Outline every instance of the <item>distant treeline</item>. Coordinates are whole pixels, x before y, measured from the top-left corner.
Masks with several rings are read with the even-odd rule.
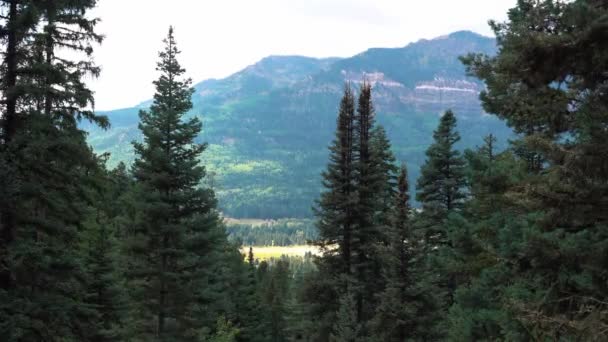
[[[246,246],[278,246],[303,245],[312,240],[317,239],[318,233],[313,220],[305,219],[281,219],[260,224],[232,223],[228,223],[226,227],[227,232],[231,241],[238,241]]]

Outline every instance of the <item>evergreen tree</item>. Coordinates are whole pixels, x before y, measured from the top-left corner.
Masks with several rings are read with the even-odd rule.
[[[238,323],[240,332],[238,336],[237,340],[242,341],[251,341],[258,342],[269,341],[271,333],[269,311],[263,304],[262,293],[265,289],[263,285],[268,274],[268,264],[263,260],[256,270],[255,261],[252,247],[250,247],[247,257],[247,263],[240,262],[240,269],[237,273],[241,280],[233,285],[239,289],[236,301],[236,323]]]
[[[252,246],[250,246],[247,258],[247,260],[250,266],[253,267],[255,266],[255,260],[253,252],[253,250]]]
[[[148,111],[140,111],[141,122],[139,127],[144,137],[144,143],[133,143],[137,157],[133,166],[133,173],[137,182],[139,200],[137,206],[139,213],[137,220],[129,232],[126,246],[127,260],[127,277],[133,306],[131,310],[131,323],[136,337],[142,339],[177,340],[195,337],[210,319],[213,323],[216,319],[208,317],[205,308],[208,294],[206,287],[211,267],[220,256],[225,237],[216,209],[216,202],[212,190],[197,188],[205,174],[205,168],[199,165],[198,158],[207,146],[195,144],[194,140],[201,131],[201,122],[196,118],[184,121],[183,116],[192,106],[190,97],[193,91],[190,79],[181,79],[184,72],[177,60],[178,53],[172,27],[164,43],[166,48],[159,54],[160,59],[157,69],[161,74],[159,79],[154,82],[156,89],[153,103]]]
[[[606,20],[608,9],[603,1],[581,0],[568,2],[556,1],[521,1],[509,12],[509,20],[503,23],[491,22],[499,42],[499,53],[495,56],[471,55],[463,59],[470,73],[487,83],[487,90],[480,95],[486,111],[502,118],[523,137],[514,143],[514,153],[528,164],[529,174],[508,189],[508,197],[512,202],[512,215],[498,228],[497,251],[499,264],[489,269],[493,274],[482,279],[490,286],[495,282],[504,284],[494,296],[500,300],[502,314],[515,318],[515,324],[501,324],[501,339],[508,339],[512,336],[537,340],[606,340],[606,299],[605,280],[606,259],[598,256],[607,254],[606,232],[608,187],[606,132],[608,102],[605,97],[606,81]],[[478,334],[483,335],[484,331],[474,330]]]
[[[240,283],[234,284],[238,289],[237,295],[235,299],[236,312],[235,313],[236,320],[235,321],[238,325],[240,332],[237,339],[240,341],[267,341],[269,333],[267,323],[266,313],[262,308],[260,296],[258,292],[258,282],[256,278],[255,270],[254,266],[247,265],[243,265],[240,272]]]
[[[1,182],[0,211],[0,288],[4,291],[10,291],[14,284],[9,250],[15,238],[17,224],[15,211],[18,207],[15,200],[19,190],[17,164],[18,151],[14,140],[25,114],[18,105],[25,96],[24,91],[24,82],[20,76],[27,61],[22,55],[28,46],[28,37],[39,21],[31,1],[3,0],[0,4],[4,15],[0,34],[0,38],[3,44],[2,75],[0,83],[2,98],[2,114],[0,118],[0,175]]]
[[[385,244],[390,238],[387,237],[391,224],[391,214],[394,208],[394,198],[396,194],[398,168],[396,165],[396,160],[391,150],[391,145],[385,130],[382,126],[378,125],[372,129],[370,146],[371,148],[371,163],[374,176],[375,189],[374,196],[375,208],[373,222],[378,228],[378,235]]]
[[[287,305],[289,286],[290,269],[289,268],[289,260],[282,258],[272,264],[269,272],[264,279],[260,279],[259,287],[262,303],[265,307],[264,313],[268,315],[269,340],[275,342],[286,340],[286,329]]]
[[[443,265],[445,272],[457,279],[458,286],[454,294],[454,302],[448,313],[448,338],[456,340],[495,340],[503,338],[510,340],[524,340],[523,330],[511,314],[501,306],[501,294],[513,275],[501,261],[503,257],[501,251],[503,243],[512,239],[506,228],[515,221],[517,209],[507,192],[528,175],[528,163],[524,160],[519,160],[511,150],[499,152],[494,148],[496,140],[491,135],[484,138],[484,144],[475,151],[466,150],[465,155],[467,162],[467,176],[472,198],[466,204],[462,214],[451,217],[448,223],[449,228],[448,235],[453,249],[444,250]]]
[[[445,330],[445,317],[448,307],[452,304],[454,292],[457,286],[458,277],[445,265],[451,260],[445,256],[451,254],[453,247],[450,240],[450,225],[448,219],[456,213],[460,212],[464,204],[465,194],[465,163],[459,152],[453,146],[461,139],[456,129],[456,119],[452,111],[448,111],[442,116],[438,128],[433,133],[434,143],[426,150],[427,159],[421,170],[421,175],[417,183],[417,190],[416,199],[422,203],[422,212],[416,217],[417,237],[423,244],[424,256],[424,265],[420,270],[420,283],[429,287],[433,292],[436,307],[435,312],[429,313],[425,319],[432,322],[423,334],[428,337],[444,338]]]
[[[367,325],[374,314],[376,303],[374,296],[383,289],[384,283],[381,272],[381,266],[384,262],[381,250],[388,242],[387,232],[389,225],[387,217],[393,204],[387,198],[394,193],[394,158],[390,150],[390,144],[383,129],[374,127],[374,108],[372,102],[372,89],[370,83],[364,82],[359,95],[357,110],[355,116],[353,95],[347,86],[342,100],[338,118],[337,137],[330,149],[330,161],[327,172],[323,174],[326,191],[322,195],[316,213],[318,218],[319,236],[317,243],[322,249],[323,255],[319,263],[320,274],[332,274],[333,278],[324,280],[317,285],[327,293],[319,298],[332,298],[330,303],[323,312],[323,316],[332,317],[342,310],[354,310],[360,335],[364,336],[369,333]],[[348,287],[356,307],[341,309],[336,301],[338,293],[343,293]],[[320,323],[324,326],[318,330],[328,333],[333,329],[325,324],[332,319],[323,319]],[[326,340],[330,337],[325,335],[319,339]]]
[[[86,288],[85,303],[95,310],[93,321],[93,328],[86,332],[90,341],[113,341],[120,339],[121,333],[122,314],[125,306],[122,280],[117,272],[116,253],[116,241],[107,218],[101,213],[95,213],[92,221],[87,223],[82,249],[83,253],[83,262],[86,267],[86,275],[85,280]]]
[[[7,9],[7,24],[2,31],[2,38],[6,39],[2,83],[5,111],[2,116],[1,156],[6,167],[9,202],[4,201],[0,207],[2,235],[0,283],[0,334],[8,340],[52,340],[58,337],[65,340],[82,340],[91,329],[95,311],[85,305],[85,290],[84,273],[78,251],[79,230],[83,227],[91,200],[86,194],[100,165],[86,143],[85,134],[78,126],[78,121],[84,118],[105,127],[108,121],[89,110],[93,104],[92,92],[84,85],[83,76],[97,76],[99,70],[91,61],[94,44],[102,40],[94,31],[96,20],[87,18],[87,12],[94,7],[96,1],[3,1],[0,5]],[[68,57],[56,57],[59,46]]]
[[[464,204],[465,193],[463,188],[465,184],[464,161],[459,152],[453,146],[461,139],[456,129],[456,118],[452,111],[448,110],[441,118],[438,128],[433,134],[434,142],[426,151],[427,159],[421,170],[421,175],[418,181],[416,198],[422,205],[421,223],[425,228],[425,237],[430,247],[438,243],[446,243],[446,237],[443,228],[449,213],[460,210]]]
[[[308,284],[307,282],[312,278],[311,276],[317,274],[317,270],[314,266],[312,259],[312,255],[306,254],[302,260],[301,267],[295,268],[293,261],[290,265],[294,271],[289,292],[290,298],[287,304],[288,314],[286,318],[288,341],[311,341],[314,334],[315,334],[313,322],[314,317],[311,317],[309,304],[305,295],[305,289]]]
[[[371,84],[364,82],[361,87],[358,101],[357,112],[354,123],[354,143],[356,160],[355,185],[357,199],[355,213],[355,223],[353,233],[353,242],[351,250],[353,254],[353,282],[351,289],[355,301],[358,325],[364,323],[371,317],[374,302],[373,295],[380,286],[376,281],[380,279],[377,266],[378,262],[377,245],[380,235],[378,228],[374,221],[377,203],[375,193],[378,189],[379,175],[373,163],[371,134],[375,120],[375,112],[372,101],[372,93]]]
[[[299,293],[300,301],[305,304],[307,313],[304,317],[308,320],[307,324],[310,328],[305,336],[310,341],[329,341],[331,336],[336,313],[339,308],[339,301],[335,299],[340,294],[335,290],[336,276],[331,273],[330,267],[323,267],[323,260],[316,259],[317,266],[317,271],[306,274],[301,284]],[[335,311],[330,311],[327,304],[330,304]]]
[[[524,326],[518,320],[504,294],[522,294],[522,289],[517,280],[518,269],[527,267],[525,259],[519,261],[523,263],[514,267],[513,260],[527,234],[534,233],[529,220],[536,215],[523,212],[512,192],[530,175],[528,160],[517,159],[512,151],[498,152],[492,162],[487,144],[474,152],[467,151],[467,158],[469,162],[472,201],[467,203],[462,215],[452,215],[448,221],[448,238],[452,248],[442,250],[441,259],[441,266],[446,276],[454,280],[457,289],[453,292],[453,302],[446,317],[448,338],[459,340],[495,340],[499,339],[514,340],[526,340],[530,338]]]
[[[330,153],[327,170],[322,174],[324,186],[326,190],[322,193],[315,209],[319,238],[314,242],[321,248],[322,256],[318,261],[319,272],[328,278],[318,284],[320,292],[309,298],[314,302],[322,298],[322,302],[318,302],[320,311],[314,314],[324,317],[317,322],[321,325],[317,329],[325,334],[321,339],[325,341],[329,338],[328,334],[331,329],[331,318],[337,310],[338,304],[335,293],[345,289],[347,282],[352,281],[352,252],[354,221],[354,210],[357,199],[355,189],[354,140],[354,127],[355,111],[354,98],[351,88],[347,84],[341,101],[337,121],[336,137],[329,149]],[[311,304],[312,308],[317,308],[315,304]]]
[[[124,164],[120,164],[117,169],[107,172],[105,168],[105,160],[102,158],[96,186],[90,190],[94,205],[90,207],[88,217],[84,224],[84,229],[81,234],[81,244],[80,249],[85,275],[86,294],[84,298],[86,305],[94,309],[94,316],[92,320],[93,327],[87,331],[87,340],[94,341],[112,341],[123,339],[123,324],[126,306],[125,287],[120,271],[119,262],[118,245],[122,211],[116,204],[123,202],[122,196],[129,191],[129,180],[124,168]]]
[[[333,327],[334,332],[331,337],[331,341],[342,342],[351,342],[362,341],[363,339],[361,335],[361,326],[357,314],[357,304],[353,294],[347,291],[340,299],[339,311],[336,314],[336,320]]]
[[[240,331],[239,329],[233,326],[231,322],[226,320],[225,316],[220,316],[218,319],[216,329],[216,333],[212,336],[208,338],[204,337],[203,336],[202,341],[217,342],[236,342]]]
[[[392,228],[389,233],[390,239],[390,247],[387,252],[387,264],[383,265],[383,275],[387,281],[386,289],[378,296],[380,300],[374,319],[374,333],[385,340],[405,341],[407,336],[411,336],[414,330],[412,326],[414,311],[411,307],[413,301],[409,292],[413,284],[412,267],[415,250],[413,244],[415,240],[410,219],[409,188],[406,168],[404,164],[401,168],[398,180],[398,191],[395,197],[395,205]]]
[[[380,250],[387,242],[386,233],[389,225],[387,220],[392,204],[387,198],[391,197],[394,191],[394,158],[390,149],[390,144],[382,127],[374,127],[375,112],[372,100],[372,89],[371,84],[364,82],[361,87],[358,101],[357,112],[354,122],[353,154],[355,162],[354,183],[356,194],[356,201],[354,205],[354,220],[351,249],[353,270],[350,287],[356,304],[357,319],[363,336],[368,333],[366,325],[373,316],[376,304],[374,295],[382,290],[384,286],[383,279],[380,270],[384,261]]]
[[[351,274],[351,250],[353,222],[353,208],[355,199],[354,178],[354,156],[353,149],[354,127],[354,99],[351,88],[347,84],[341,102],[337,121],[336,138],[330,148],[330,161],[326,170],[323,174],[323,184],[326,190],[321,196],[314,214],[318,217],[317,225],[320,238],[315,242],[323,249],[324,259],[329,263],[335,263],[340,273]],[[338,258],[342,260],[332,260]],[[338,248],[334,248],[337,244]]]

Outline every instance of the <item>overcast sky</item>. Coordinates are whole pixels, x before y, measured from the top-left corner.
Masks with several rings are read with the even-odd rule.
[[[100,79],[89,81],[96,94],[96,109],[103,110],[130,107],[152,97],[154,90],[152,82],[156,77],[155,64],[169,25],[174,25],[177,42],[182,52],[179,60],[195,83],[205,79],[225,77],[269,55],[301,55],[317,57],[348,57],[372,47],[400,47],[422,38],[432,38],[459,30],[470,30],[486,35],[492,34],[487,25],[488,19],[505,20],[508,9],[514,6],[515,0],[242,0],[101,0],[93,15],[102,19],[97,31],[107,36],[104,43],[95,50],[95,60],[102,68]]]

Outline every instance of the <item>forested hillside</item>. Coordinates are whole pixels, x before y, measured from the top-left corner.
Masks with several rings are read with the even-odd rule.
[[[460,147],[473,147],[482,143],[482,137],[491,132],[500,137],[500,143],[504,145],[510,132],[502,122],[483,113],[477,94],[484,88],[481,82],[466,76],[464,67],[457,57],[470,52],[493,54],[496,49],[494,39],[464,31],[431,40],[424,40],[399,48],[371,49],[350,58],[317,59],[295,56],[270,56],[225,79],[204,81],[194,86],[193,107],[186,117],[198,117],[205,127],[198,140],[209,143],[208,152],[200,159],[207,165],[210,176],[208,182],[217,192],[221,208],[228,216],[260,218],[311,217],[311,203],[321,190],[320,173],[327,157],[327,148],[332,132],[337,108],[335,99],[339,96],[345,82],[351,82],[356,89],[365,78],[373,85],[377,110],[377,119],[385,128],[398,158],[412,163],[411,181],[415,179],[424,160],[424,150],[431,142],[431,133],[444,109],[453,108],[460,119],[463,138]],[[104,113],[113,125],[109,130],[89,129],[89,141],[98,153],[111,152],[110,165],[123,161],[129,164],[134,156],[129,141],[141,139],[137,126],[138,107]]]

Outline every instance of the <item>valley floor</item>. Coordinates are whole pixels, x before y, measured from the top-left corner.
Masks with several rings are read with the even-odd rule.
[[[308,253],[315,255],[319,255],[319,249],[317,246],[305,245],[292,245],[290,246],[252,246],[253,250],[254,258],[260,260],[260,261],[275,258],[280,258],[281,256],[296,257],[304,257]],[[242,246],[241,249],[241,253],[247,257],[249,250],[249,246]]]

